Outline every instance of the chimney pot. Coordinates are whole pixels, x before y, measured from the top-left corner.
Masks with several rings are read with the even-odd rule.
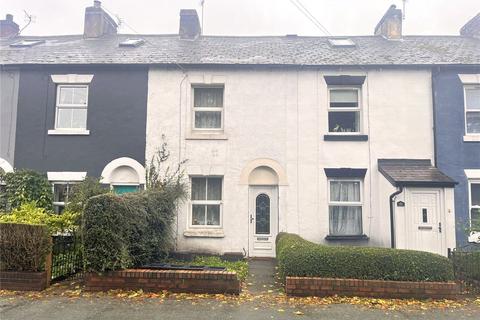
[[[478,14],[467,22],[460,30],[460,34],[463,36],[472,37],[480,39],[480,13],[478,13]]]
[[[375,35],[380,35],[388,39],[402,39],[402,23],[403,21],[402,12],[399,8],[398,10],[395,5],[391,5],[387,11],[377,25],[374,32]]]
[[[5,20],[0,20],[0,38],[8,38],[17,36],[19,32],[19,25],[13,21],[13,15],[11,14],[6,14]]]
[[[118,25],[101,7],[101,1],[95,0],[92,7],[88,7],[85,9],[84,28],[84,38],[97,38],[106,35],[116,34]]]
[[[197,12],[193,9],[181,9],[180,12],[180,18],[179,35],[181,39],[195,40],[197,38],[201,35],[201,28]]]

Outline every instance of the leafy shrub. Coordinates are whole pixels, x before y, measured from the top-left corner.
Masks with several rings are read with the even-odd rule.
[[[0,196],[0,201],[1,209],[6,210],[12,210],[19,207],[26,202],[36,201],[38,207],[50,210],[52,209],[53,194],[51,186],[45,174],[43,174],[30,170],[15,170],[17,171],[6,173],[1,173],[0,178],[6,185],[5,190]]]
[[[329,246],[318,245],[303,239],[297,235],[282,233],[277,237],[277,258],[281,276],[305,276],[335,278],[343,278],[402,281],[449,281],[454,279],[452,263],[445,257],[431,253],[416,251],[385,248]]]
[[[51,250],[50,241],[50,236],[47,227],[42,225],[34,225],[7,223],[0,223],[0,271],[30,271],[34,272],[43,270],[46,257]]]
[[[83,217],[83,231],[85,266],[87,271],[93,271],[100,272],[139,266],[162,259],[173,246],[173,236],[172,227],[175,217],[176,202],[184,195],[174,188],[165,188],[162,190],[146,191],[118,196],[111,194],[100,195],[90,198],[87,202]]]
[[[75,184],[71,184],[70,189],[68,201],[69,201],[65,208],[65,211],[79,213],[81,213],[88,199],[94,196],[107,193],[109,192],[109,189],[102,185],[98,178],[90,177],[86,177],[82,182]]]
[[[49,212],[45,209],[37,206],[37,202],[31,201],[22,204],[17,208],[8,213],[0,214],[0,222],[4,222],[28,224],[42,224],[46,225],[50,233],[51,234],[62,233],[68,231],[72,231],[75,227],[78,214],[67,212],[62,213],[64,214],[59,215]]]
[[[480,251],[474,251],[470,252],[455,252],[452,256],[452,260],[455,266],[457,275],[461,278],[467,279],[471,279],[475,280],[480,281]]]

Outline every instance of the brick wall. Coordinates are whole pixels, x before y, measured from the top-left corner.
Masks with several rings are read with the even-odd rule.
[[[128,270],[107,272],[103,274],[90,273],[86,275],[85,280],[86,290],[93,291],[104,291],[113,289],[136,290],[141,289],[145,291],[153,291],[168,290],[174,292],[207,293],[217,293],[240,294],[240,283],[235,272],[219,271],[204,271],[164,270],[134,269],[126,269]]]
[[[24,272],[4,271],[0,271],[0,289],[3,290],[28,291],[39,291],[44,290],[47,286],[47,272]]]
[[[460,289],[458,284],[451,282],[446,283],[436,282],[415,282],[393,281],[371,280],[345,279],[322,278],[308,277],[287,277],[286,282],[286,294],[294,296],[327,296],[331,295],[350,296],[361,296],[391,298],[415,298],[424,299],[428,298],[439,299],[454,299],[458,297]]]

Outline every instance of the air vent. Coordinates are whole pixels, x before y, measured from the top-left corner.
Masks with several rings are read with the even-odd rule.
[[[328,39],[329,44],[333,47],[355,47],[356,45],[354,41],[348,38],[331,38],[333,39]]]
[[[10,47],[30,47],[35,46],[42,43],[45,43],[45,40],[23,40],[10,44]]]
[[[119,43],[119,47],[138,47],[145,43],[145,40],[143,39],[136,38],[134,39],[128,39]]]

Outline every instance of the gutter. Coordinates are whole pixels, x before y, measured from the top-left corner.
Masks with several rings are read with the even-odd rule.
[[[395,242],[395,235],[394,216],[394,203],[395,197],[403,192],[403,186],[400,186],[399,189],[390,195],[389,199],[390,209],[390,221],[391,241],[391,248],[395,248],[396,247]]]

